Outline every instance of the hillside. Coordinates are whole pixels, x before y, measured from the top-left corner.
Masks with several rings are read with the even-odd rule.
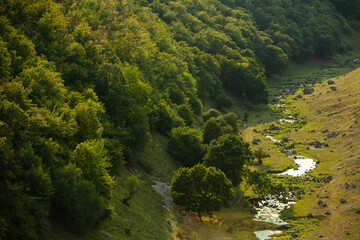
[[[345,1],[316,0],[312,1],[271,0],[267,1],[225,0],[168,1],[120,0],[0,0],[0,193],[0,239],[82,239],[86,238],[105,239],[111,236],[119,239],[180,238],[182,224],[188,215],[176,214],[166,211],[159,195],[152,185],[159,183],[165,195],[173,177],[192,172],[194,179],[202,174],[210,187],[202,192],[195,192],[201,187],[209,187],[206,183],[195,187],[196,180],[178,186],[188,186],[189,192],[179,194],[179,200],[174,197],[182,188],[172,191],[173,201],[197,213],[201,220],[201,213],[216,212],[229,205],[234,196],[241,202],[240,209],[249,227],[244,235],[254,237],[253,228],[262,228],[262,224],[254,225],[246,201],[241,201],[244,191],[238,185],[244,185],[249,173],[261,174],[265,187],[258,186],[260,194],[285,192],[285,187],[279,179],[271,180],[265,172],[278,172],[295,165],[269,145],[265,146],[273,157],[273,162],[267,158],[256,173],[253,164],[252,146],[241,138],[242,132],[250,131],[246,127],[261,120],[264,125],[276,120],[281,111],[272,105],[286,85],[282,80],[277,87],[271,80],[288,71],[294,64],[298,66],[315,58],[325,60],[338,53],[345,54],[358,51],[356,38],[360,20],[357,15],[360,5],[357,0],[351,2],[352,6],[340,4]],[[344,133],[343,140],[354,135],[351,128],[334,115],[333,125],[328,126]],[[326,154],[331,162],[353,152],[355,148],[347,151],[343,149]],[[196,204],[189,200],[193,193],[203,197],[202,203]],[[320,127],[308,119],[308,124],[299,123],[299,128]],[[319,101],[324,115],[332,106]],[[299,114],[307,113],[306,106],[298,105]],[[353,106],[349,103],[344,111],[344,119]],[[339,108],[347,101],[344,96],[337,103]],[[339,170],[349,173],[346,166],[339,166]],[[340,174],[334,181],[344,184]],[[220,194],[216,199],[212,194]]]
[[[312,235],[313,239],[322,234],[325,239],[337,238],[335,239],[356,239],[360,238],[359,231],[359,224],[360,219],[359,210],[359,203],[358,199],[360,195],[360,174],[359,170],[360,166],[359,149],[355,143],[359,140],[360,133],[358,128],[360,104],[358,101],[358,96],[360,88],[359,75],[360,77],[360,68],[354,71],[329,80],[335,82],[336,91],[332,91],[325,80],[322,85],[319,84],[314,87],[314,93],[306,97],[304,101],[301,100],[293,102],[294,107],[299,110],[304,118],[308,123],[303,132],[316,130],[315,133],[286,134],[286,136],[297,141],[302,141],[304,136],[308,139],[316,138],[329,144],[329,148],[323,148],[317,151],[311,151],[301,150],[321,161],[313,175],[328,174],[334,177],[330,183],[318,188],[311,196],[307,195],[294,207],[295,215],[299,215],[310,212],[316,215],[323,215],[327,209],[332,213],[321,222],[319,229]],[[330,196],[326,200],[328,207],[326,210],[316,205],[318,199],[325,196]],[[341,198],[346,199],[346,203],[340,203]],[[331,133],[337,133],[331,138]]]

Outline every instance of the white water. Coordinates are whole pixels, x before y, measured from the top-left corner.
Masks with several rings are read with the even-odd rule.
[[[261,230],[263,231],[258,231],[254,232],[257,238],[262,239],[260,240],[265,240],[270,239],[272,235],[277,234],[282,232],[278,230],[275,231],[271,230]]]
[[[290,155],[289,157],[293,158],[295,163],[299,166],[298,167],[297,169],[290,169],[282,173],[278,174],[279,175],[288,175],[296,177],[304,176],[307,172],[315,168],[316,166],[316,162],[312,159],[299,155]]]
[[[258,203],[260,207],[256,208],[257,212],[254,220],[267,222],[272,224],[281,225],[288,224],[280,218],[280,212],[284,209],[289,207],[297,202],[281,203],[278,199],[269,197],[271,198]],[[300,155],[295,155],[289,154],[288,156],[293,159],[298,166],[298,168],[294,169],[290,169],[286,171],[277,175],[288,175],[296,177],[304,176],[307,172],[315,168],[316,164],[314,160]],[[262,231],[254,231],[258,239],[263,240],[270,239],[272,235],[280,233],[281,231],[264,230]],[[280,143],[281,141],[276,139],[271,136],[266,136],[266,138],[276,143]]]
[[[254,220],[258,221],[262,221],[277,225],[283,225],[288,223],[284,221],[280,218],[280,212],[286,208],[288,208],[293,204],[297,202],[293,202],[283,203],[274,197],[268,196],[271,198],[258,203],[260,207],[256,208],[257,212],[257,213]]]
[[[316,166],[316,162],[312,159],[301,155],[297,155],[289,154],[288,156],[293,159],[296,164],[298,167],[295,169],[290,169],[282,173],[277,174],[280,175],[288,175],[296,177],[304,176],[307,172],[315,168]],[[276,143],[280,143],[281,141],[274,138],[275,137],[270,136],[266,136],[266,139],[268,139]]]

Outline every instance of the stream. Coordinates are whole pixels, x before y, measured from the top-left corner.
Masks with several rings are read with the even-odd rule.
[[[292,202],[284,203],[280,202],[276,197],[269,196],[264,200],[256,204],[259,205],[255,208],[257,212],[254,220],[266,222],[277,225],[284,225],[288,223],[284,221],[280,218],[280,212],[286,208],[290,208],[289,207],[297,202]],[[301,155],[295,154],[288,152],[288,157],[292,158],[298,167],[294,169],[290,169],[277,175],[289,175],[294,177],[298,177],[303,176],[309,171],[315,168],[316,164],[314,160]],[[263,240],[270,239],[272,235],[282,232],[278,230],[275,231],[271,230],[263,230],[261,231],[254,231],[255,234],[258,239]],[[271,136],[266,136],[266,138],[276,143],[282,142]]]

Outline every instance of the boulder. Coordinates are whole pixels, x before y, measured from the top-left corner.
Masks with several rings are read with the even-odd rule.
[[[252,207],[250,210],[250,211],[252,214],[256,214],[257,212],[257,210],[256,209]]]
[[[331,213],[328,209],[325,213],[325,215],[331,215]]]
[[[293,225],[289,224],[284,224],[286,225],[282,225],[278,227],[278,230],[287,230],[293,227]]]
[[[312,94],[314,91],[314,89],[308,86],[305,86],[304,91],[303,89],[303,94]]]
[[[326,203],[322,203],[324,204],[320,204],[322,205],[320,206],[324,208],[328,206],[327,205]]]
[[[284,142],[288,142],[289,141],[287,137],[285,137],[281,140]]]
[[[355,213],[360,214],[360,209],[355,211],[357,212]]]
[[[258,143],[259,141],[260,143],[260,139],[253,139],[252,142],[252,144],[257,145]]]
[[[336,91],[338,89],[334,86],[332,86],[329,88],[333,91]]]
[[[308,144],[311,145],[315,147],[316,148],[321,148],[322,144],[317,140],[318,141],[315,141]]]
[[[297,238],[298,237],[298,233],[291,233],[291,235],[293,238]]]
[[[321,201],[320,199],[317,204],[320,205],[324,204],[323,203],[322,199]]]
[[[327,83],[329,84],[327,85],[331,85],[335,84],[335,82],[331,80],[330,79]]]
[[[340,203],[346,203],[346,199],[342,198],[344,199],[340,199]]]

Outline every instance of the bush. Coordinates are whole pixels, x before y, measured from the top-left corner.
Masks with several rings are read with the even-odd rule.
[[[174,128],[171,132],[168,146],[168,150],[172,155],[186,166],[192,166],[198,163],[202,160],[204,153],[204,147],[202,143],[201,133],[197,129],[188,127],[177,127],[179,128]]]

